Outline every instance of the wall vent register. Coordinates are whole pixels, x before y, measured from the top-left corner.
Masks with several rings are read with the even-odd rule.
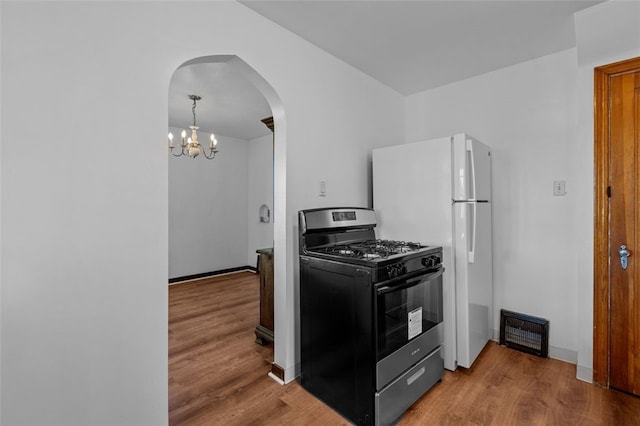
[[[547,358],[548,354],[549,321],[545,319],[502,309],[500,317],[500,344],[510,348],[542,357]]]

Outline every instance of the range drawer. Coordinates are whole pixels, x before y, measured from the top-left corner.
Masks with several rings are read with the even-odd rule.
[[[434,327],[411,341],[395,352],[378,362],[376,366],[376,390],[381,391],[389,383],[404,372],[407,367],[413,365],[426,355],[430,353],[442,344],[444,332],[443,323],[439,323]]]
[[[438,347],[426,357],[375,395],[375,415],[376,425],[390,425],[396,420],[418,399],[437,382],[441,379],[444,372],[444,363],[441,352],[441,347]]]

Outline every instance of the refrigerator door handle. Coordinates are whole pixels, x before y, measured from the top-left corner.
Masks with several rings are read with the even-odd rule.
[[[473,203],[469,203],[469,207],[471,207],[470,215],[473,216],[469,220],[470,225],[472,229],[470,230],[469,235],[469,243],[470,249],[468,252],[468,263],[475,263],[475,248],[476,244],[477,222],[477,203]]]
[[[476,200],[476,184],[475,161],[475,157],[473,147],[473,141],[470,139],[466,139],[466,147],[467,155],[469,159],[469,170],[467,170],[468,175],[470,179],[469,178],[470,186],[469,191],[470,191],[468,195],[469,199]]]

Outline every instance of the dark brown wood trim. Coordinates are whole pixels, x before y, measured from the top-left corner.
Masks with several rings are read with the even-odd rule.
[[[274,131],[274,124],[273,117],[268,117],[261,120],[273,133]]]
[[[610,132],[608,119],[609,109],[608,101],[609,95],[609,80],[612,76],[640,70],[640,57],[595,68],[594,73],[594,174],[595,178],[594,197],[594,283],[593,340],[593,383],[607,388],[609,380],[609,275],[609,203],[608,190],[610,179],[609,136]]]
[[[242,271],[248,271],[257,272],[257,267],[248,266],[243,266],[232,268],[214,271],[196,274],[186,276],[171,278],[168,281],[170,284],[197,279],[224,274]]]
[[[595,178],[594,199],[594,298],[593,341],[593,381],[595,385],[608,386],[608,303],[601,303],[608,300],[608,251],[608,234],[609,200],[606,192],[609,182],[609,157],[607,107],[608,91],[608,75],[606,71],[597,67],[594,72],[594,169]]]
[[[256,337],[255,341],[257,344],[264,345],[274,341],[274,336],[273,331],[264,326],[260,324],[255,328],[255,333]]]
[[[284,377],[285,377],[284,373],[284,369],[274,362],[271,366],[271,373],[279,379],[284,382]]]

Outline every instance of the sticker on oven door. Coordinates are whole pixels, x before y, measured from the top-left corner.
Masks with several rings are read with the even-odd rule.
[[[422,306],[413,310],[408,313],[408,341],[415,337],[422,333]]]

